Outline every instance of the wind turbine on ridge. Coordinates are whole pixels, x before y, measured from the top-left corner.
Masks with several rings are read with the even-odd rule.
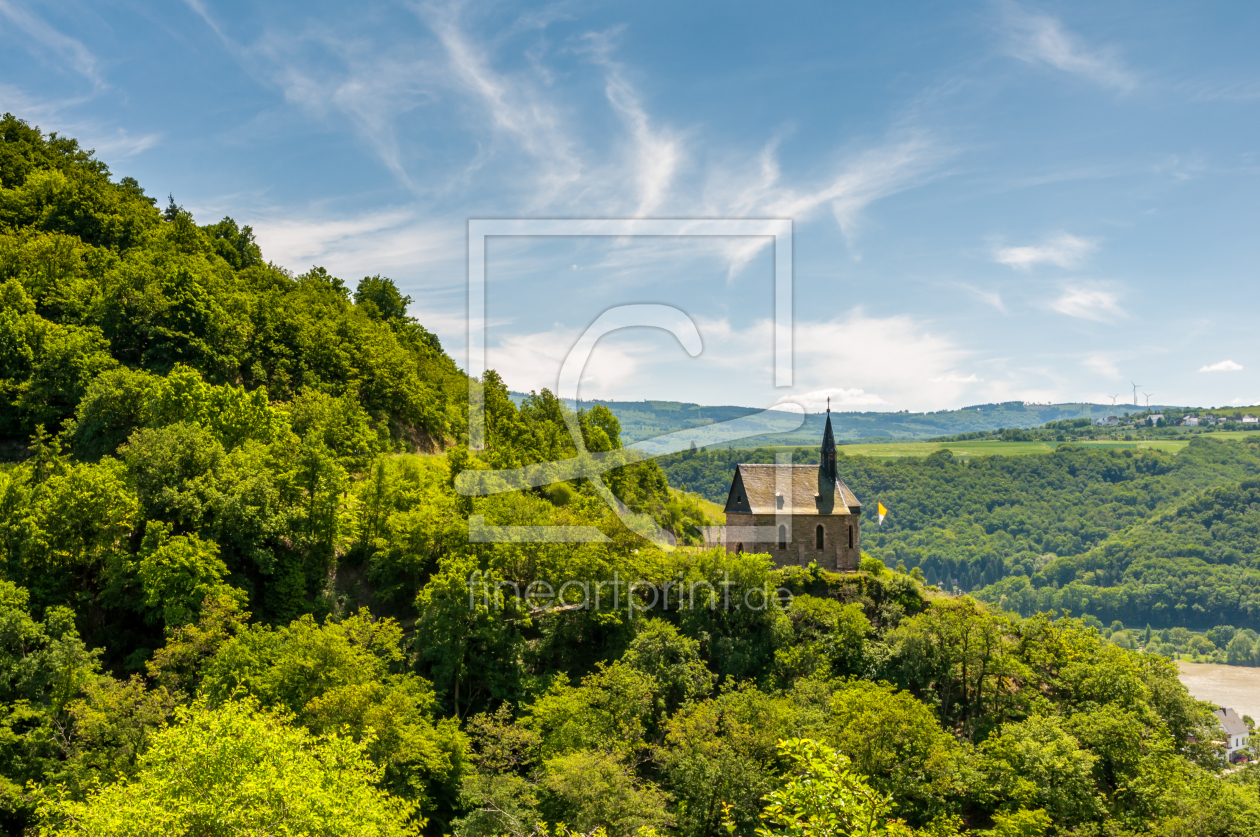
[[[1116,399],[1119,397],[1118,394],[1117,395],[1109,396],[1107,397],[1111,398],[1112,402],[1111,406],[1115,406]]]
[[[1133,386],[1133,404],[1136,408],[1138,406],[1137,397],[1137,388],[1139,385],[1131,382]]]
[[[1146,398],[1146,405],[1147,409],[1149,409],[1150,403],[1150,397],[1154,394],[1142,393]]]

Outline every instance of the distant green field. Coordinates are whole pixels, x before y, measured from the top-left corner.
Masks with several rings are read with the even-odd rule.
[[[865,444],[843,445],[838,448],[847,455],[862,455],[879,458],[894,458],[926,456],[940,449],[949,449],[954,456],[962,458],[990,455],[1002,455],[1009,456],[1050,453],[1061,443],[1053,442],[1026,442],[974,441],[970,442],[898,442],[883,444]],[[1115,449],[1154,449],[1175,454],[1188,445],[1188,441],[1102,441],[1096,442],[1074,442],[1082,447]]]
[[[1219,431],[1208,434],[1204,434],[1209,438],[1238,440],[1245,439],[1260,442],[1260,431],[1250,430],[1252,431]]]

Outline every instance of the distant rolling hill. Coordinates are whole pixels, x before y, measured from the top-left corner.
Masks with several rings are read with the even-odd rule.
[[[923,413],[899,412],[832,412],[833,429],[838,442],[875,442],[882,439],[916,440],[1003,428],[1033,428],[1050,421],[1085,417],[1098,418],[1113,415],[1122,416],[1145,408],[1077,403],[1046,405],[1014,401],[970,406],[960,409]],[[714,406],[672,401],[582,401],[583,406],[604,405],[621,421],[623,442],[632,443],[684,429],[701,427],[757,414],[761,410],[739,406]],[[809,414],[800,428],[788,433],[756,436],[731,443],[735,447],[752,447],[768,445],[816,445],[821,438],[825,414]],[[518,403],[527,396],[520,393],[511,393]]]

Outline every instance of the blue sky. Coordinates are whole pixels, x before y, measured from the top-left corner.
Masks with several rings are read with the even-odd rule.
[[[759,239],[494,239],[486,250],[488,359],[517,390],[553,386],[567,350],[601,311],[624,302],[661,302],[683,308],[699,326],[705,349],[693,359],[662,331],[628,330],[601,340],[584,377],[584,397],[657,398],[764,406],[786,398],[817,408],[828,395],[840,409],[939,409],[997,400],[1131,400],[1133,381],[1157,403],[1214,406],[1260,403],[1260,234],[1260,8],[1252,4],[1048,3],[799,4],[561,3],[544,5],[275,2],[255,6],[211,0],[155,3],[0,0],[0,106],[44,128],[77,136],[120,175],[136,176],[153,196],[171,194],[206,223],[227,215],[254,226],[266,257],[298,272],[318,263],[350,282],[377,272],[393,277],[414,299],[412,312],[463,362],[468,218],[791,218],[794,225],[795,385],[776,389],[772,376],[773,254]]]

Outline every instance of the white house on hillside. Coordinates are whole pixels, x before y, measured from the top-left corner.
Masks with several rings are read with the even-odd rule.
[[[1246,724],[1233,708],[1220,707],[1214,712],[1219,724],[1226,734],[1226,761],[1232,761],[1234,754],[1249,746],[1249,736],[1250,732]]]

